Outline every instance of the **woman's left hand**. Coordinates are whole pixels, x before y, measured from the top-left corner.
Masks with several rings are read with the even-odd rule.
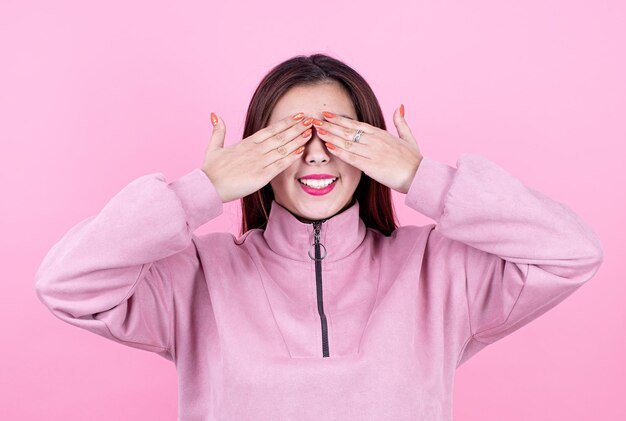
[[[332,113],[324,112],[325,121],[321,127],[314,126],[321,140],[326,142],[328,150],[334,155],[364,172],[368,176],[382,184],[401,193],[407,193],[423,157],[406,121],[398,108],[394,113],[393,120],[397,130],[399,138],[382,129]],[[364,131],[358,143],[352,140],[358,129]]]

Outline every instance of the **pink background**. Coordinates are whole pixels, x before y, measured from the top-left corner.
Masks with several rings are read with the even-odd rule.
[[[299,2],[211,2],[111,1],[107,2],[2,0],[0,7],[0,175],[2,183],[0,252],[3,274],[0,286],[2,331],[0,401],[4,419],[37,420],[176,420],[177,392],[175,365],[153,354],[123,346],[59,321],[36,299],[33,276],[46,251],[75,223],[98,212],[114,194],[139,175],[162,171],[171,181],[200,165],[210,133],[209,112],[217,112],[228,124],[227,144],[240,141],[248,101],[262,76],[274,65],[294,55],[325,52],[349,63],[369,81],[382,104],[389,130],[396,134],[391,115],[401,102],[423,154],[454,166],[461,152],[481,153],[532,187],[573,208],[601,236],[606,261],[594,279],[546,315],[480,352],[457,371],[454,420],[626,420],[626,305],[626,283],[617,263],[624,262],[626,191],[623,165],[626,139],[626,8],[623,1],[491,1]],[[224,214],[198,231],[225,230],[237,232],[239,219],[238,201],[229,203]],[[402,224],[425,224],[433,221],[404,206],[404,195],[394,195]]]

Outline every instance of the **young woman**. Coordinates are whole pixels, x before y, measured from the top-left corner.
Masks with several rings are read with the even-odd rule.
[[[569,208],[524,185],[500,167],[478,154],[461,154],[455,168],[422,155],[400,108],[393,115],[399,138],[386,131],[379,103],[365,80],[349,66],[327,55],[294,56],[272,69],[261,82],[249,106],[242,142],[224,148],[225,122],[212,113],[213,132],[202,166],[169,183],[161,173],[145,175],[131,182],[96,215],[77,224],[48,252],[36,275],[36,292],[43,303],[60,319],[117,342],[157,353],[176,364],[179,382],[179,420],[451,420],[454,369],[485,347],[533,320],[570,295],[597,272],[604,255],[597,235]],[[223,203],[241,199],[243,222],[240,236],[217,232],[195,237],[194,230],[222,213]],[[438,222],[425,226],[396,226],[390,189],[406,194],[406,205]]]

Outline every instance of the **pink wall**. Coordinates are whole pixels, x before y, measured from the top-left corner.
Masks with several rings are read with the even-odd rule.
[[[46,251],[75,223],[99,211],[106,201],[135,177],[158,170],[172,180],[201,164],[210,131],[209,112],[221,114],[228,127],[227,144],[240,140],[247,105],[255,86],[271,66],[296,54],[329,53],[355,67],[370,82],[380,101],[393,134],[392,112],[401,102],[423,153],[453,166],[461,152],[477,152],[500,164],[526,184],[570,206],[601,235],[606,259],[596,277],[562,304],[514,334],[485,349],[458,370],[455,392],[455,420],[626,420],[626,332],[626,283],[617,263],[624,260],[626,197],[624,162],[626,135],[626,45],[625,3],[618,0],[597,1],[531,0],[520,2],[487,1],[303,2],[194,2],[126,1],[93,2],[61,0],[53,2],[3,0],[0,4],[0,175],[2,182],[0,251],[3,273],[0,285],[2,331],[0,401],[4,419],[37,420],[176,420],[177,394],[175,366],[158,356],[123,346],[60,322],[36,299],[33,275]],[[197,231],[237,230],[239,212],[233,201],[221,217]],[[403,195],[394,196],[403,224],[424,224],[432,221],[403,206]]]

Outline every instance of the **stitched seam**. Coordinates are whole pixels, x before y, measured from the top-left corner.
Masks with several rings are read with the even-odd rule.
[[[460,359],[464,351],[470,340],[475,339],[475,333],[474,335],[471,319],[471,314],[469,300],[469,289],[468,285],[469,283],[466,275],[465,284],[465,293],[467,314],[468,318],[469,332],[470,334],[465,341],[464,345],[463,345],[457,358],[457,366]],[[465,261],[465,267],[469,266],[468,265],[468,252],[472,252],[467,244],[468,248],[466,248]]]
[[[471,316],[469,300],[469,289],[468,285],[469,283],[467,279],[466,279],[465,283],[466,303],[468,318],[468,323],[470,332],[470,336],[466,341],[466,345],[469,340],[475,336],[475,335],[473,331],[471,320]],[[465,263],[467,268],[467,260]],[[467,255],[466,253],[466,257],[467,259]]]
[[[463,355],[466,348],[469,343],[473,338],[473,336],[469,336],[465,341],[465,342],[461,348],[457,358],[456,366],[458,367],[462,356]]]
[[[167,348],[171,355],[175,360],[175,354],[173,346],[173,342],[174,330],[175,326],[174,319],[175,312],[174,309],[175,305],[174,294],[174,288],[172,283],[174,282],[169,266],[164,261],[163,265],[167,273],[168,277],[165,281],[169,289],[171,298],[171,307],[168,308],[168,316],[170,324],[168,334]]]
[[[373,303],[369,311],[369,316],[367,320],[360,338],[359,343],[356,354],[360,356],[362,343],[363,341],[369,325],[373,316],[373,313],[376,308],[379,301],[380,289],[380,268],[379,266],[375,298]]]
[[[275,313],[268,295],[262,275],[257,264],[255,260],[245,248],[244,250],[247,257],[251,260],[255,267],[259,280],[264,291],[266,300],[273,318],[276,327],[280,326],[279,325],[276,319]],[[290,357],[290,358],[294,358],[290,350],[282,331],[279,328],[278,331],[282,340],[286,350]]]
[[[420,236],[416,236],[411,249],[401,267],[398,273],[400,277],[403,273],[410,260],[410,257],[414,255],[416,249],[419,242]],[[424,226],[418,227],[418,233],[420,233],[424,230],[428,230],[424,244],[427,245],[429,240],[432,233],[436,227],[436,224],[429,224]],[[418,280],[421,281],[421,269],[423,266],[424,253],[420,256],[422,260],[419,268],[420,270],[417,276]],[[378,302],[378,296],[380,284],[380,274],[379,279],[377,286],[377,294],[374,305]],[[370,321],[372,316],[372,312],[370,312],[370,316],[366,325],[366,329]],[[408,225],[407,227],[417,227],[414,225]],[[419,286],[417,289],[417,294],[419,294]],[[362,336],[360,341],[362,341],[364,336]],[[377,230],[373,230],[371,231],[378,232]],[[417,296],[414,298],[417,300]],[[359,351],[361,346],[359,345]]]
[[[169,349],[154,345],[141,342],[130,341],[122,339],[113,334],[107,323],[103,320],[94,318],[93,319],[98,321],[102,323],[107,329],[111,337],[115,338],[117,341],[128,344],[136,344],[154,348],[162,350],[165,350],[169,352]],[[149,265],[153,263],[141,264],[139,273],[135,281],[129,290],[129,291],[125,297],[118,305],[122,303],[127,301],[131,295],[131,292],[136,284],[142,279],[141,274],[144,273],[143,268],[147,265]],[[150,267],[148,266],[148,271]]]
[[[519,300],[527,284],[529,270],[530,264],[525,264],[526,268],[526,273],[524,277],[524,282],[516,299],[505,319],[503,322],[495,326],[491,327],[479,332],[477,332],[471,337],[475,340],[481,343],[489,345],[491,343],[479,340],[476,336],[483,333],[495,330],[505,325],[510,317],[513,311],[516,307]],[[516,263],[510,262],[512,265]]]
[[[170,351],[166,348],[165,348],[155,345],[145,343],[126,340],[120,338],[113,334],[108,325],[103,320],[97,319],[93,319],[103,323],[110,335],[118,341],[122,343],[129,344],[136,344],[161,350]]]
[[[418,228],[423,228],[428,231],[426,240],[424,244],[428,244],[429,239],[432,234],[432,232],[436,226],[435,224],[429,224],[422,227],[416,227]],[[416,241],[420,238],[418,236],[413,243],[412,247],[407,256],[412,256],[414,253],[419,241]],[[398,273],[402,274],[405,268],[409,263],[410,259],[406,259],[403,263]],[[409,225],[405,227],[415,227],[414,225]],[[423,262],[424,254],[422,254],[422,264]],[[423,230],[418,230],[418,233],[422,232]],[[375,233],[379,231],[373,230]],[[421,270],[421,264],[420,267]]]

